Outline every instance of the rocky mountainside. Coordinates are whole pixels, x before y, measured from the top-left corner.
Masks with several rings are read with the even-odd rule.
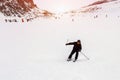
[[[0,0],[0,12],[4,14],[6,16],[13,16],[17,17],[15,16],[20,17],[23,15],[25,15],[25,13],[31,11],[31,9],[36,8],[34,7],[38,7],[34,4],[33,0]]]
[[[36,4],[35,5],[33,0],[0,0],[0,13],[2,13],[0,16],[1,17],[3,17],[0,21],[11,22],[22,22],[20,21],[24,22],[28,21],[27,22],[39,17],[43,17],[48,18],[52,17],[54,14],[46,10],[42,10],[38,8]]]

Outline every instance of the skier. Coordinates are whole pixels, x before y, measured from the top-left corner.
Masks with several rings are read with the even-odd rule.
[[[78,58],[79,52],[81,52],[82,48],[81,41],[79,40],[76,41],[78,42],[74,42],[66,43],[66,45],[75,45],[73,47],[73,51],[72,49],[71,53],[68,58],[67,61],[71,61],[71,59],[74,53],[75,55],[75,58],[73,62],[75,62]],[[76,53],[77,54],[75,54],[75,53]]]

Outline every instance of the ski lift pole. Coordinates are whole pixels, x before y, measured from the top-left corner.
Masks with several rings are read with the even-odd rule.
[[[83,56],[84,54],[84,57],[88,60],[90,59],[82,52],[80,52]]]

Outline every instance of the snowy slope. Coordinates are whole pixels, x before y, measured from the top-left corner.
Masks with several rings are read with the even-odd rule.
[[[113,9],[113,3],[111,3],[112,5],[108,5],[110,10],[112,11],[107,13],[108,17],[100,16],[101,17],[95,19],[91,17],[92,13],[88,14],[82,14],[81,16],[67,17],[63,17],[59,19],[52,19],[54,18],[48,19],[38,18],[29,23],[6,23],[8,24],[1,22],[0,25],[0,80],[120,80],[120,46],[119,48],[120,42],[120,18],[116,17],[119,16],[115,14],[120,14],[118,6],[113,10],[112,7]],[[77,39],[81,39],[83,48],[82,52],[86,54],[90,59],[91,60],[87,60],[84,56],[80,54],[79,57],[78,61],[74,63],[71,61],[72,62],[67,62],[66,60],[70,52],[71,52],[72,46],[65,46],[65,43],[68,42],[76,41]],[[100,11],[96,12],[94,12],[93,15],[103,13]],[[106,11],[108,10],[105,3],[105,8],[102,10]],[[70,19],[75,19],[74,22]],[[110,16],[112,15],[116,15],[117,16]],[[114,10],[118,12],[115,13]]]
[[[58,16],[62,16],[61,15],[64,16],[72,16],[70,17],[79,16],[77,17],[82,16],[86,16],[89,15],[87,16],[91,15],[93,17],[94,15],[95,19],[97,15],[97,17],[100,16],[109,17],[107,16],[111,17],[111,16],[115,17],[119,17],[120,16],[119,12],[120,14],[120,0],[94,0],[90,3],[89,1],[89,4],[85,5],[79,9],[66,12],[60,15]],[[114,15],[111,14],[112,12],[113,14]],[[110,14],[112,15],[107,15]]]
[[[20,24],[16,23],[12,24],[1,24],[0,31],[0,63],[0,79],[3,80],[57,80],[97,80],[119,80],[120,78],[119,73],[120,75],[120,53],[120,47],[119,49],[120,41],[120,35],[119,37],[120,31],[120,20],[115,18],[103,19],[99,18],[97,19],[82,19],[82,21],[77,21],[73,22],[70,20],[45,20],[41,19],[38,21],[33,22],[29,23]],[[82,53],[83,51],[90,59],[89,61],[83,56],[80,53],[78,61],[76,63],[70,62],[66,62],[66,60],[70,52],[71,52],[72,46],[64,46],[68,39],[68,41],[76,41],[77,39],[81,39],[83,47]]]
[[[81,11],[86,13],[87,12],[94,12],[92,13],[96,12],[107,13],[107,12],[112,13],[113,12],[118,13],[115,11],[120,10],[120,0],[102,0],[101,2],[99,1],[93,3],[85,7],[82,8],[85,10]]]

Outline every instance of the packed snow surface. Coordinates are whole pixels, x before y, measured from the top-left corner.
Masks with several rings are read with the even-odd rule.
[[[120,75],[120,46],[119,48],[120,42],[120,26],[119,28],[120,23],[120,19],[118,18],[114,18],[110,17],[112,18],[96,18],[98,19],[90,18],[86,19],[86,18],[78,20],[73,21],[64,19],[58,20],[50,19],[52,20],[44,19],[40,19],[35,21],[35,22],[26,23],[20,24],[22,23],[1,23],[0,30],[0,79],[3,80],[57,80],[110,80],[119,80],[120,78],[119,73]],[[65,46],[65,43],[68,42],[76,41],[77,39],[81,39],[83,48],[82,52],[87,55],[90,59],[91,60],[87,60],[84,56],[80,54],[77,62],[67,62],[66,60],[70,52],[71,52],[72,46]]]

